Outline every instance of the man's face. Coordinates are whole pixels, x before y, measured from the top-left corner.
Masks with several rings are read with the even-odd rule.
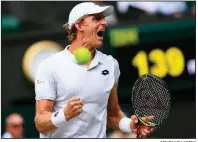
[[[98,13],[100,14],[95,14],[86,16],[82,22],[82,32],[83,40],[86,44],[90,45],[95,48],[102,46],[103,41],[103,37],[106,25],[106,21],[102,13]]]
[[[23,125],[23,120],[15,117],[16,118],[12,118],[12,121],[11,119],[7,125],[7,130],[13,137],[14,138],[21,138],[23,135],[23,127],[24,123]]]

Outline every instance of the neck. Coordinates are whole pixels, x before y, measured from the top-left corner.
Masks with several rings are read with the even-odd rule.
[[[96,50],[97,49],[93,48],[87,44],[87,46],[84,46],[79,40],[75,40],[75,42],[74,40],[68,49],[72,54],[76,49],[80,47],[84,47],[88,49],[90,51],[91,55],[91,60],[94,58]]]

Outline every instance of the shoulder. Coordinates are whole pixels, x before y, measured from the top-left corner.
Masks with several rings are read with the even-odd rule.
[[[100,60],[105,63],[108,63],[106,62],[113,64],[111,63],[115,64],[118,64],[118,62],[112,55],[108,55],[103,53],[99,51],[97,51],[100,57]]]
[[[6,132],[2,135],[2,138],[13,138],[10,133]]]
[[[61,59],[65,57],[63,55],[64,51],[60,51],[60,52],[54,54],[48,57],[42,61],[41,62],[39,66],[39,67],[44,68],[50,69],[55,67],[53,66],[55,66],[59,63],[61,62],[59,61],[63,60]]]

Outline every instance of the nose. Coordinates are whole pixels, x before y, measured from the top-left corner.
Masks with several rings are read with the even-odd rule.
[[[104,17],[101,21],[101,25],[102,25],[106,26],[107,22],[105,18]]]

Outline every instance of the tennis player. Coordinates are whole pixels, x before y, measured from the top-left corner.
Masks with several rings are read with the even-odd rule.
[[[126,133],[137,133],[137,119],[135,115],[130,118],[125,117],[119,106],[117,95],[117,89],[120,72],[117,60],[98,51],[96,49],[102,46],[104,33],[106,24],[105,17],[111,15],[114,11],[113,6],[106,6],[102,7],[91,2],[85,2],[77,5],[70,11],[68,23],[63,26],[68,30],[68,35],[71,45],[67,46],[64,50],[48,58],[41,63],[38,69],[35,82],[36,102],[36,113],[35,122],[37,130],[40,132],[40,138],[106,138],[106,127],[108,127],[119,130]],[[73,54],[74,50],[81,46],[88,48],[92,55],[91,61],[85,65],[78,65]],[[140,125],[140,137],[144,137],[152,133],[155,129],[150,129],[144,125]],[[146,117],[142,118],[149,121],[153,117]]]

